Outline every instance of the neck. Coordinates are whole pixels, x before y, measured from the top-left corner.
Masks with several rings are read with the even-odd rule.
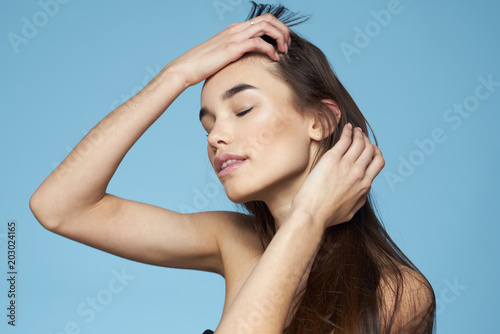
[[[269,196],[263,200],[268,207],[274,219],[276,231],[285,223],[292,207],[292,201],[303,183],[307,177],[307,173],[303,173],[290,180],[288,180],[273,188],[273,191],[268,192]]]
[[[313,141],[312,145],[314,145],[311,150],[308,165],[307,163],[307,168],[297,175],[274,186],[272,190],[268,192],[266,197],[261,200],[268,206],[268,207],[275,221],[276,233],[283,224],[284,224],[290,212],[293,199],[298,192],[300,188],[307,178],[313,161],[313,157],[319,148]]]

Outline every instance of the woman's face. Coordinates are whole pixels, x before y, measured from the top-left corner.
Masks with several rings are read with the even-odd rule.
[[[273,61],[260,54],[247,55],[216,73],[206,81],[201,94],[201,122],[208,135],[208,157],[226,191],[228,198],[237,204],[255,200],[264,201],[272,196],[294,196],[306,176],[314,152],[311,152],[311,140],[309,136],[309,122],[295,111],[291,103],[290,89],[268,71]],[[225,175],[220,175],[213,160],[223,153],[234,153],[247,158],[238,168]]]

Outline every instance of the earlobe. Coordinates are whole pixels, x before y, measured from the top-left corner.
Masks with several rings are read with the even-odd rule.
[[[316,116],[310,118],[310,136],[312,140],[318,141],[331,135],[333,132],[337,124],[339,124],[341,116],[341,112],[338,106],[333,100],[326,99],[322,100],[323,104],[330,110],[324,113],[317,111],[315,112]],[[324,135],[322,132],[322,128],[324,128]],[[327,116],[327,119],[324,117]],[[328,125],[329,122],[330,128]]]

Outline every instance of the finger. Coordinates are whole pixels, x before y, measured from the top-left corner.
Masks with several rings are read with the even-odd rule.
[[[288,43],[290,35],[290,31],[287,25],[270,13],[266,13],[266,14],[261,15],[253,19],[254,23],[259,22],[262,20],[268,21],[281,31],[282,31],[285,37],[285,41]]]
[[[377,175],[378,175],[385,165],[385,161],[380,150],[377,146],[374,146],[375,152],[372,161],[371,161],[366,169],[364,178],[369,181],[372,182]]]
[[[375,145],[372,144],[369,139],[367,135],[363,133],[362,135],[365,145],[364,149],[361,154],[356,161],[355,164],[359,166],[364,170],[366,169],[368,165],[371,161],[372,160],[375,153]]]
[[[263,20],[248,27],[246,30],[249,34],[246,38],[255,37],[260,37],[264,35],[267,35],[275,40],[277,44],[279,50],[284,53],[287,53],[288,49],[287,42],[288,39],[285,34],[268,21]]]
[[[275,50],[273,46],[265,41],[259,37],[257,37],[241,42],[238,46],[240,49],[238,58],[245,53],[249,51],[256,50],[260,51],[268,55],[272,60],[279,61],[280,57]]]
[[[364,135],[360,128],[355,128],[353,131],[353,137],[352,142],[350,146],[347,151],[342,158],[345,162],[351,166],[355,165],[356,162],[362,153],[365,148],[365,142],[363,137]]]
[[[336,158],[336,160],[340,160],[347,150],[351,144],[352,140],[352,132],[353,134],[352,125],[349,123],[344,126],[344,127],[342,131],[340,139],[335,144],[326,154],[330,154]]]

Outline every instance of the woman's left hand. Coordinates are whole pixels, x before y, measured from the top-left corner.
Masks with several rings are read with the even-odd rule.
[[[346,222],[351,220],[356,212],[365,204],[372,182],[385,165],[385,161],[379,148],[371,143],[368,137],[359,128],[353,129],[350,123],[344,127],[341,137],[337,143],[322,156],[305,181],[292,201],[291,211],[296,210],[308,213],[315,223],[323,224],[324,228]]]

